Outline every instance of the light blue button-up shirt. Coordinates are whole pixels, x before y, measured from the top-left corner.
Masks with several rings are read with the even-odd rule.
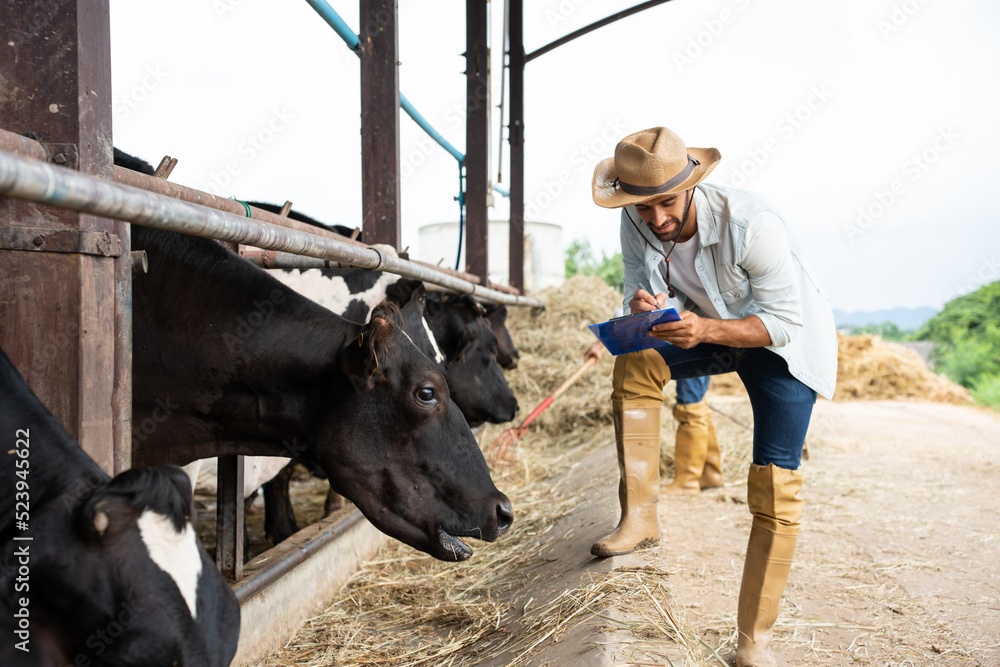
[[[697,211],[699,248],[695,260],[695,269],[713,305],[723,319],[741,319],[755,314],[767,329],[772,344],[766,347],[786,360],[791,374],[824,397],[832,398],[836,385],[837,363],[837,339],[833,315],[827,297],[800,259],[794,237],[785,220],[764,197],[751,192],[703,183],[696,187],[693,204]],[[624,306],[626,310],[637,289],[642,288],[654,295],[667,292],[663,258],[650,244],[664,251],[669,250],[669,243],[661,244],[643,222],[633,207],[627,209],[638,226],[638,232],[623,209],[621,217],[621,242],[624,264]],[[676,298],[667,300],[667,307],[691,311],[705,318],[704,310],[675,287]]]

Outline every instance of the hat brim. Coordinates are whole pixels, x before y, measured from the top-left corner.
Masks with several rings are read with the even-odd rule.
[[[660,198],[668,195],[682,192],[693,187],[702,181],[711,173],[721,160],[721,153],[716,148],[698,148],[688,147],[687,152],[699,162],[686,181],[669,190],[652,196],[644,195],[633,195],[626,193],[614,185],[618,176],[613,157],[602,160],[595,169],[592,184],[592,194],[595,204],[605,208],[620,208]]]

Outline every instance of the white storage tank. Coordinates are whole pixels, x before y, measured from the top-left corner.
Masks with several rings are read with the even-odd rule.
[[[563,247],[561,226],[551,223],[526,221],[524,239],[524,288],[529,292],[563,284],[565,278],[565,255]],[[444,222],[425,225],[419,229],[417,254],[411,251],[411,257],[429,263],[454,268],[458,242],[458,222]],[[509,234],[509,222],[505,220],[490,220],[488,224],[488,271],[490,280],[498,284],[509,285],[509,256],[508,252]],[[465,269],[465,240],[463,236],[459,268]]]

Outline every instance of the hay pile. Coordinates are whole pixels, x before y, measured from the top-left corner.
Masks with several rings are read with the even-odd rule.
[[[920,400],[956,404],[971,403],[973,399],[967,390],[949,379],[930,370],[916,351],[900,344],[884,341],[878,335],[838,335],[838,376],[834,401],[865,400]],[[713,377],[710,386],[710,393],[720,395],[745,395],[746,391],[737,375],[732,373]]]
[[[838,375],[835,401],[868,399],[879,400],[921,399],[936,402],[957,404],[973,402],[971,396],[967,390],[944,376],[933,373],[926,365],[916,351],[901,345],[884,341],[879,336],[861,335],[852,336],[838,335]]]

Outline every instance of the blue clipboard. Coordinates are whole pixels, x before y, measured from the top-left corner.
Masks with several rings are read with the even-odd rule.
[[[681,318],[673,307],[661,310],[650,311],[612,319],[602,323],[587,325],[613,356],[622,354],[652,348],[670,345],[670,343],[649,335],[649,331],[654,325],[670,321],[677,321]]]

